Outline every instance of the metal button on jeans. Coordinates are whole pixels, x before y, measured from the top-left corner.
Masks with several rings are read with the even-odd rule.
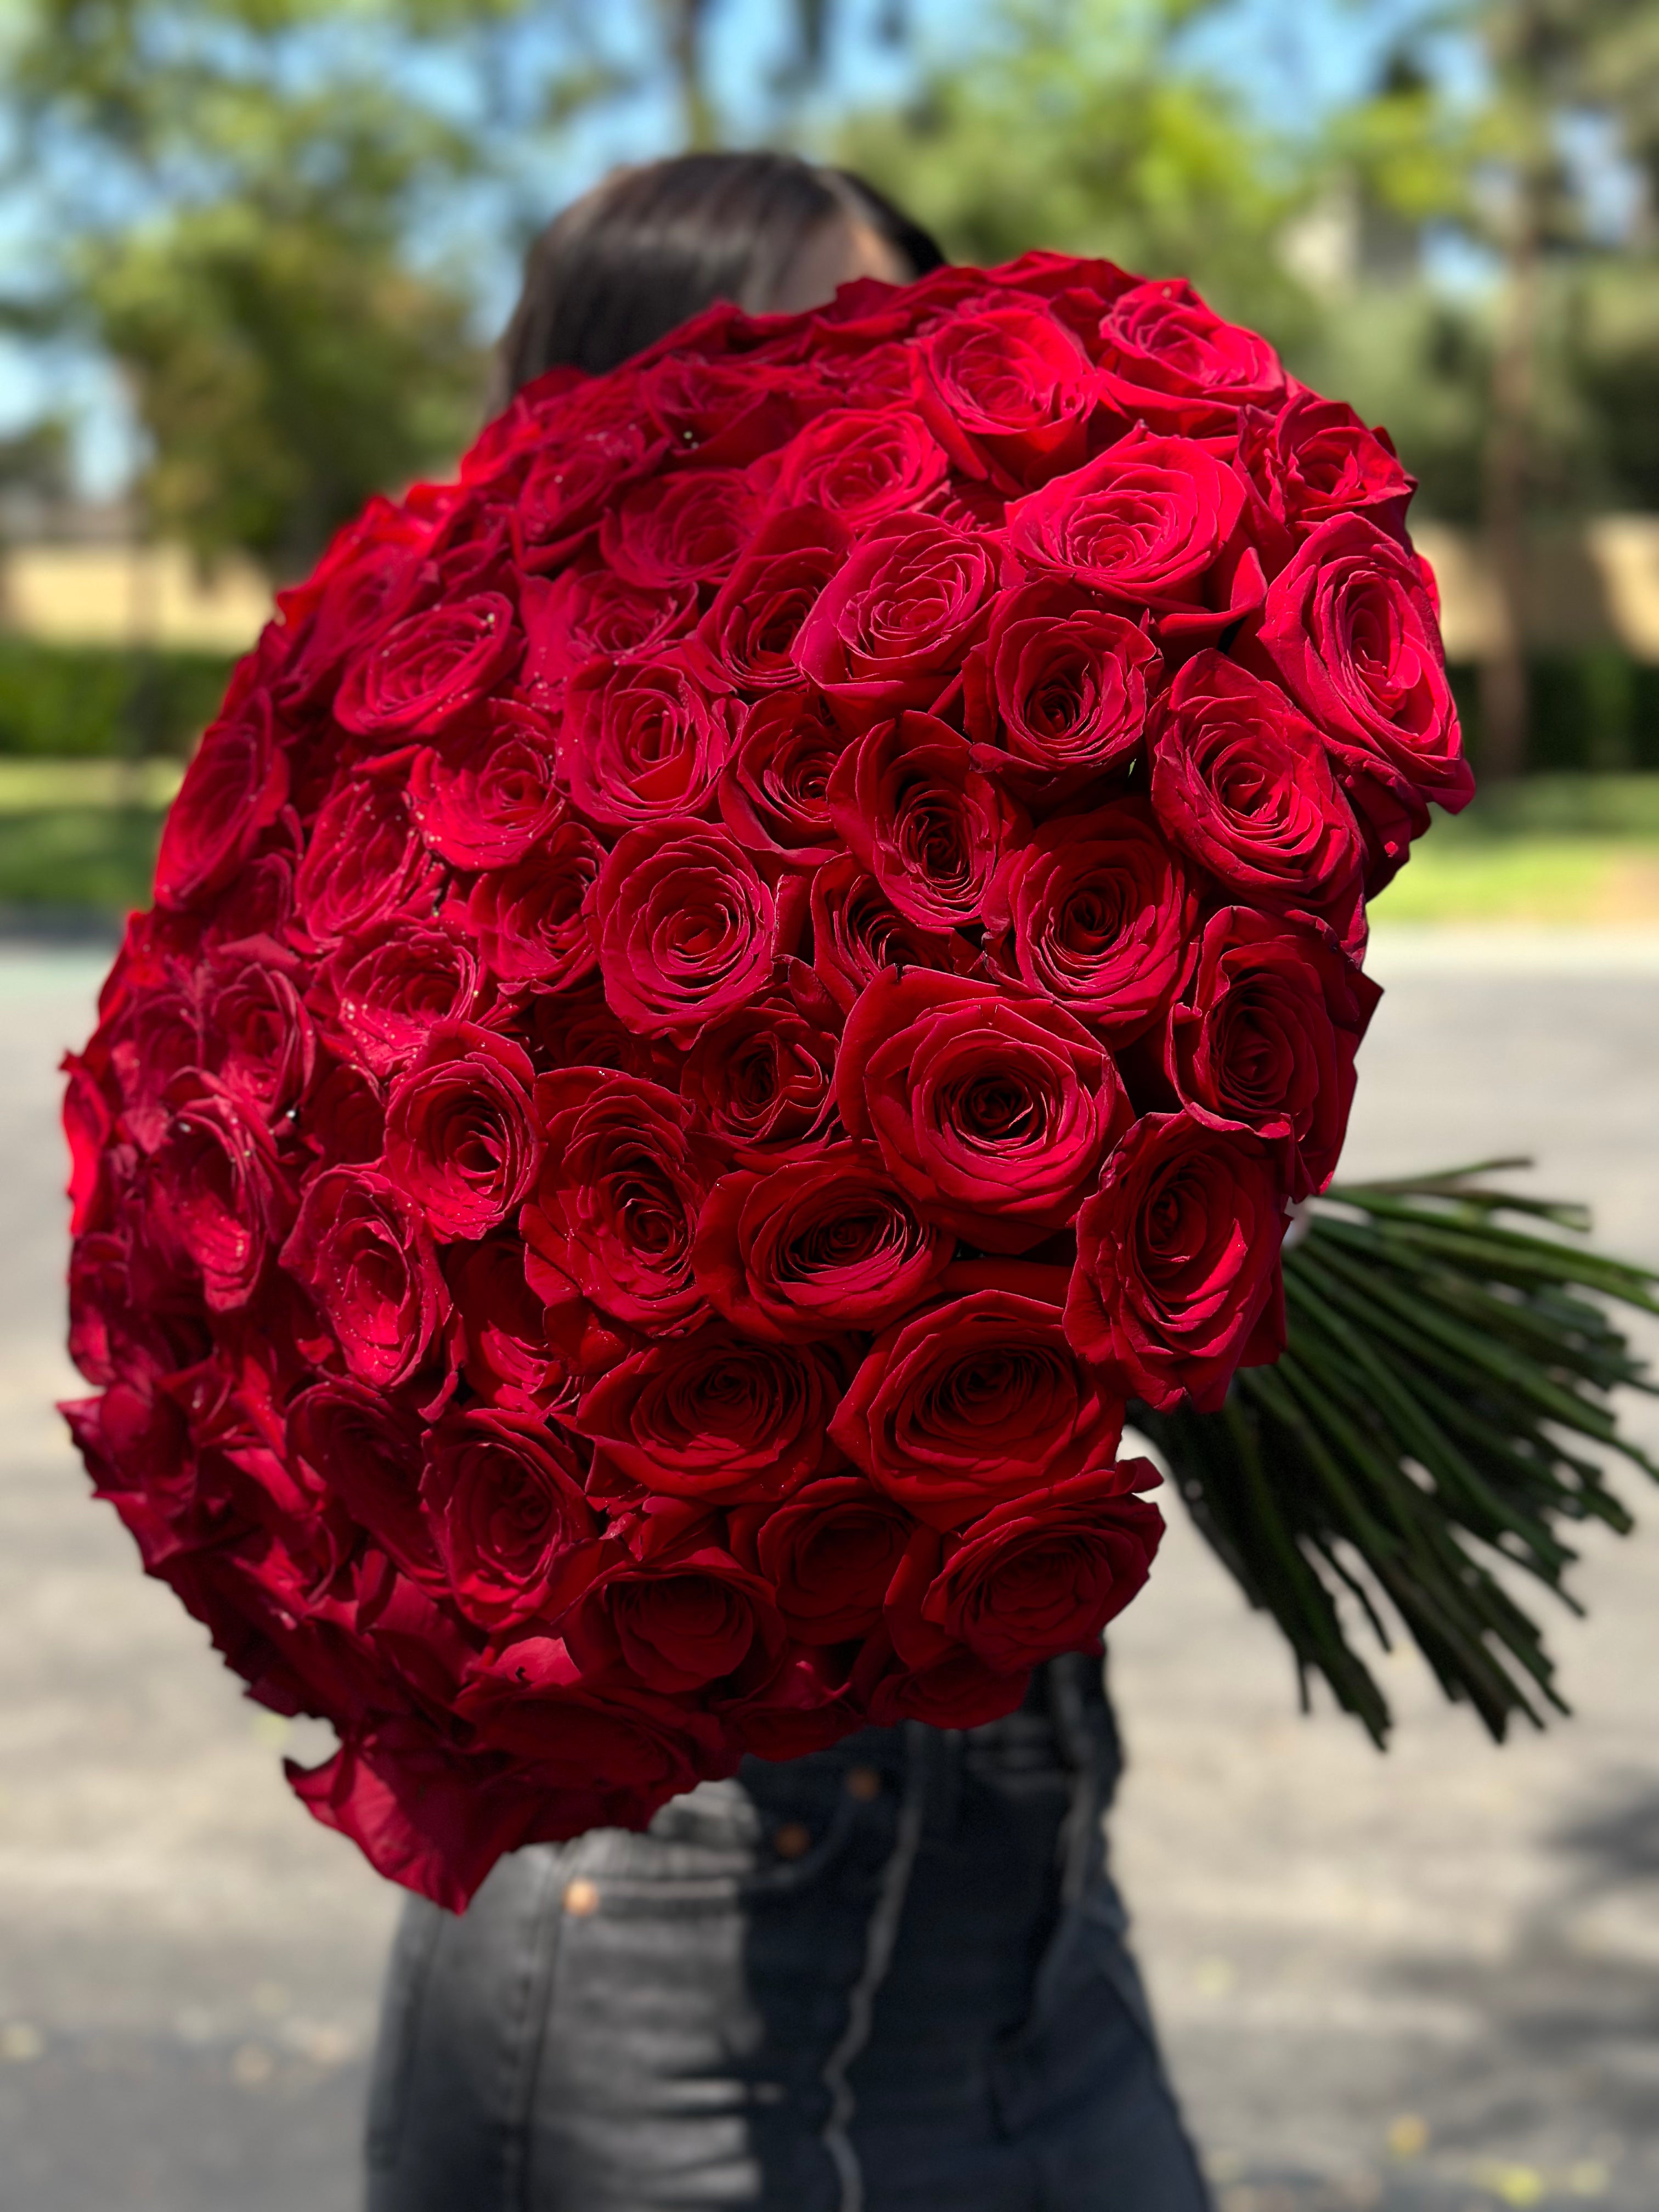
[[[801,1822],[789,1821],[777,1827],[773,1838],[774,1849],[779,1857],[787,1860],[794,1860],[804,1856],[812,1845],[811,1832]]]
[[[880,1796],[883,1785],[879,1771],[868,1765],[859,1765],[848,1769],[845,1780],[845,1788],[856,1801],[866,1803],[872,1802]]]
[[[600,1900],[599,1892],[596,1884],[590,1880],[580,1877],[571,1881],[564,1889],[562,1901],[564,1911],[574,1917],[589,1917],[598,1911]]]

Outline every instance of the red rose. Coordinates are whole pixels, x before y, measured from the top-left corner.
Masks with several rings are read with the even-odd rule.
[[[922,1213],[987,1251],[1026,1251],[1066,1225],[1132,1113],[1111,1059],[1071,1016],[1046,999],[1014,1000],[995,986],[924,970],[872,980],[849,1014],[837,1062],[836,1084],[843,1122],[854,1139],[874,1141],[890,1174]]]
[[[515,662],[524,646],[511,603],[498,592],[489,592],[422,608],[395,623],[366,652],[348,665],[333,705],[335,719],[345,730],[385,738],[433,736],[492,690]]]
[[[1093,404],[1089,362],[1074,337],[1051,314],[1030,304],[1012,303],[946,321],[923,343],[923,407],[927,421],[957,463],[977,473],[988,458],[1015,484],[1074,464],[1083,453],[1085,423]]]
[[[577,1068],[540,1077],[535,1088],[535,1109],[545,1135],[544,1164],[533,1198],[521,1216],[520,1231],[531,1249],[530,1280],[552,1304],[560,1294],[560,1279],[615,1318],[632,1327],[660,1329],[683,1327],[703,1309],[702,1294],[692,1278],[691,1255],[696,1221],[714,1172],[713,1162],[690,1130],[690,1114],[672,1094],[649,1082],[593,1068]],[[537,1259],[554,1272],[550,1278],[538,1276]]]
[[[1167,1411],[1188,1395],[1200,1411],[1218,1411],[1235,1367],[1273,1359],[1284,1346],[1279,1259],[1284,1228],[1284,1193],[1273,1148],[1252,1133],[1215,1129],[1185,1113],[1147,1115],[1134,1126],[1109,1159],[1099,1190],[1082,1208],[1077,1224],[1079,1256],[1066,1306],[1066,1334],[1078,1351],[1097,1367],[1106,1385]]]
[[[709,696],[684,658],[669,653],[644,664],[593,662],[578,672],[569,684],[558,741],[560,772],[574,806],[587,819],[610,830],[629,828],[705,811],[713,799],[716,780],[731,747],[735,714],[733,702]]]
[[[851,1687],[854,1697],[861,1702],[872,1726],[891,1727],[910,1719],[940,1729],[969,1729],[1004,1717],[1023,1705],[1031,1682],[1029,1673],[1009,1674],[993,1670],[963,1648],[929,1665],[910,1666],[897,1658],[889,1637],[880,1633],[866,1644],[855,1667]]]
[[[526,1250],[517,1234],[497,1234],[476,1243],[450,1245],[444,1259],[455,1309],[465,1331],[465,1372],[467,1383],[484,1401],[516,1411],[538,1410],[565,1403],[572,1385],[566,1364],[549,1340],[544,1305],[526,1281]]]
[[[947,684],[978,634],[995,581],[991,554],[978,539],[931,517],[894,515],[868,529],[819,598],[794,642],[794,658],[803,673],[825,693],[850,730],[908,708],[929,707]]]
[[[768,995],[708,1026],[692,1046],[682,1076],[681,1093],[698,1127],[747,1167],[765,1167],[793,1153],[815,1152],[831,1140],[836,1127],[833,1073],[841,1014],[811,969],[794,961],[786,963],[784,981]]]
[[[349,1372],[375,1389],[390,1389],[409,1380],[424,1363],[451,1306],[429,1232],[419,1212],[386,1176],[355,1167],[337,1167],[318,1174],[306,1190],[294,1229],[280,1255],[283,1266],[310,1292],[330,1324]]]
[[[1213,636],[1260,605],[1265,587],[1260,562],[1239,533],[1247,495],[1243,480],[1200,442],[1181,437],[1160,437],[1138,428],[1085,465],[1053,481],[1009,507],[1007,543],[1019,563],[1034,576],[1053,575],[1107,596],[1136,612],[1149,608],[1160,636],[1176,641]]]
[[[484,1743],[531,1763],[531,1777],[548,1790],[575,1790],[584,1796],[575,1833],[617,1817],[617,1798],[594,1807],[592,1792],[624,1792],[641,1802],[623,1816],[641,1826],[651,1808],[691,1788],[702,1776],[729,1771],[736,1760],[720,1758],[715,1729],[675,1701],[620,1677],[601,1681],[586,1678],[562,1643],[549,1637],[519,1638],[477,1667],[458,1704]]]
[[[207,962],[197,980],[201,1014],[200,1064],[234,1097],[269,1122],[277,1122],[308,1086],[315,1062],[315,1038],[311,1020],[290,979],[279,969],[251,959],[221,957]]]
[[[562,701],[563,686],[576,670],[592,659],[639,658],[655,652],[684,635],[696,619],[697,593],[694,585],[684,584],[664,590],[650,590],[602,569],[570,568],[554,579],[526,579],[520,611],[528,641],[520,678],[531,696]]]
[[[1429,800],[1457,812],[1474,794],[1474,779],[1462,754],[1458,716],[1446,678],[1435,604],[1419,559],[1363,516],[1337,516],[1312,532],[1274,583],[1261,619],[1260,646],[1273,669],[1310,715],[1348,775],[1401,792],[1420,809]]]
[[[1190,436],[1227,434],[1243,408],[1277,409],[1286,393],[1286,374],[1271,346],[1259,334],[1218,318],[1183,279],[1142,283],[1118,295],[1100,322],[1097,391],[1103,402],[1126,420]]]
[[[1067,1651],[1097,1650],[1103,1630],[1145,1585],[1164,1528],[1158,1509],[1133,1493],[1157,1486],[1161,1479],[1149,1461],[1139,1459],[1085,1473],[1040,1492],[1000,1504],[954,1537],[919,1530],[892,1583],[886,1611],[896,1648],[914,1664],[927,1665],[963,1646],[984,1664],[1003,1673],[1031,1668]]]
[[[1024,825],[1011,801],[974,766],[967,742],[948,725],[928,714],[908,713],[872,729],[841,757],[830,779],[826,797],[830,817],[856,859],[869,869],[899,913],[924,929],[940,932],[976,922],[1002,851]]]
[[[906,1511],[861,1475],[840,1475],[810,1483],[779,1505],[735,1509],[730,1515],[733,1547],[767,1578],[792,1636],[811,1646],[832,1644],[869,1635],[879,1621],[887,1589],[915,1526]]]
[[[1325,1187],[1337,1166],[1355,1086],[1355,1054],[1382,991],[1356,969],[1328,933],[1236,907],[1213,915],[1204,931],[1196,973],[1184,1001],[1171,1011],[1166,1066],[1176,1091],[1195,1117],[1216,1127],[1245,1127],[1284,1149],[1284,1180],[1290,1196],[1298,1200]]]
[[[721,586],[696,632],[692,650],[719,683],[748,692],[795,685],[799,677],[793,656],[795,641],[823,590],[839,568],[848,548],[848,534],[841,524],[815,509],[796,508],[775,515],[762,526],[748,550]]]
[[[690,1334],[658,1342],[614,1366],[586,1391],[569,1424],[596,1445],[595,1479],[603,1471],[658,1493],[717,1505],[781,1498],[836,1463],[826,1432],[845,1382],[836,1346],[759,1344],[721,1322],[707,1324]]]
[[[838,1145],[763,1175],[740,1170],[716,1182],[703,1206],[692,1259],[698,1281],[715,1309],[748,1334],[781,1342],[834,1336],[848,1329],[878,1329],[929,1296],[954,1252],[955,1237],[921,1219],[902,1189],[857,1147]]]
[[[179,909],[224,884],[245,862],[260,834],[276,820],[289,795],[289,763],[280,746],[269,695],[256,692],[244,697],[209,726],[191,758],[163,828],[155,867],[155,896],[161,906]]]
[[[1363,845],[1352,812],[1336,782],[1316,731],[1275,685],[1261,682],[1217,652],[1203,651],[1185,665],[1174,683],[1153,744],[1152,804],[1167,834],[1231,892],[1276,911],[1304,909],[1326,917],[1350,950],[1364,945]]]
[[[750,539],[760,505],[754,485],[743,470],[712,467],[683,471],[647,481],[606,509],[600,533],[601,550],[615,572],[625,580],[650,589],[671,588],[686,582],[716,583],[732,572]]]
[[[477,1008],[483,988],[477,960],[465,943],[441,928],[382,924],[342,944],[325,963],[313,992],[317,1011],[335,1039],[375,1075],[385,1077],[416,1057],[435,1029],[445,1023],[465,1021]]]
[[[1084,817],[1057,817],[1005,858],[986,901],[986,953],[999,971],[1017,975],[1029,989],[1045,994],[1095,1027],[1114,1048],[1131,1042],[1158,1018],[1182,981],[1197,899],[1145,800],[1126,799]]]
[[[599,1522],[584,1497],[575,1463],[554,1431],[537,1419],[476,1410],[449,1413],[428,1435],[420,1490],[456,1604],[469,1620],[495,1632],[542,1615],[553,1617],[572,1601],[600,1565]]]
[[[964,717],[976,767],[1003,778],[1022,799],[1062,799],[1097,776],[1125,772],[1139,755],[1146,726],[1149,690],[1161,659],[1157,647],[1139,626],[1118,615],[1102,610],[1069,585],[1047,580],[1005,593],[996,602],[985,638],[971,651],[964,665]]]
[[[921,928],[894,909],[875,878],[864,871],[852,855],[844,854],[823,865],[813,879],[811,897],[815,970],[828,994],[842,1011],[849,1009],[867,982],[888,967],[926,967],[964,972],[974,963],[973,950],[965,939],[951,931]]]
[[[743,722],[741,738],[720,775],[718,802],[725,824],[746,851],[787,857],[793,865],[803,866],[829,860],[841,848],[828,813],[827,793],[830,775],[848,741],[818,694],[793,688],[773,692],[749,710]]]
[[[654,363],[644,378],[645,403],[678,453],[696,452],[702,462],[742,465],[775,450],[792,435],[805,410],[821,402],[821,391],[811,373],[773,368],[763,371],[747,358],[731,363],[701,360],[677,349]]]
[[[716,1545],[695,1543],[641,1564],[627,1557],[605,1570],[580,1597],[561,1626],[568,1650],[585,1672],[598,1677],[619,1669],[652,1691],[670,1694],[698,1689],[728,1677],[775,1671],[786,1640],[783,1625],[768,1585]]]
[[[159,1229],[199,1273],[204,1302],[215,1312],[244,1305],[254,1291],[273,1242],[281,1237],[292,1215],[293,1201],[264,1116],[248,1111],[228,1090],[198,1071],[185,1070],[167,1089],[168,1121],[152,1161],[153,1199]]]
[[[442,748],[422,750],[411,763],[409,801],[426,846],[454,867],[471,870],[509,865],[527,854],[556,828],[564,809],[556,786],[554,732],[542,715],[520,701],[496,700],[486,702],[447,731]]]
[[[781,456],[773,495],[779,506],[816,506],[852,528],[863,529],[892,514],[921,508],[946,474],[947,457],[919,415],[907,408],[845,408],[821,416],[802,430]]]
[[[286,649],[278,693],[285,707],[304,708],[336,681],[345,658],[391,626],[418,582],[422,558],[433,537],[431,522],[377,496],[358,518],[338,530],[311,577],[276,594],[282,623],[271,626]]]
[[[677,820],[625,834],[606,858],[587,902],[607,1001],[627,1027],[687,1042],[704,1025],[756,996],[770,977],[775,950],[774,898],[743,850],[724,832],[699,823]]]
[[[441,1588],[445,1579],[432,1528],[418,1496],[422,1443],[422,1425],[415,1413],[362,1382],[336,1378],[317,1383],[295,1396],[287,1412],[287,1437],[292,1458],[322,1492],[337,1500],[354,1521],[370,1533],[406,1573],[427,1585]]]
[[[945,1304],[887,1329],[860,1366],[830,1425],[831,1437],[877,1485],[931,1528],[961,1528],[994,1504],[1058,1481],[1113,1455],[1121,1429],[1121,1404],[1105,1397],[1068,1345],[1058,1308],[1008,1292],[988,1289]]]
[[[536,984],[553,992],[567,989],[597,967],[597,956],[586,917],[586,903],[605,860],[604,848],[580,823],[562,822],[533,854],[507,869],[483,872],[471,887],[465,910],[466,922],[490,971],[512,992]]]
[[[422,1208],[431,1231],[440,1240],[480,1237],[514,1213],[535,1182],[542,1140],[530,1105],[534,1072],[527,1054],[512,1040],[476,1024],[453,1021],[434,1029],[417,1063],[394,1085],[387,1102],[386,1169],[400,1189]]]
[[[527,571],[556,568],[595,533],[621,485],[639,478],[664,450],[660,434],[639,418],[635,396],[618,382],[589,403],[586,416],[547,429],[526,471],[512,514],[512,538],[520,567]]]
[[[377,1162],[383,1150],[385,1111],[383,1093],[373,1077],[352,1062],[337,1062],[321,1073],[297,1115],[298,1131],[309,1149],[327,1165]]]
[[[410,811],[406,790],[385,776],[343,775],[317,812],[295,882],[295,902],[307,934],[317,947],[331,946],[348,935],[392,918],[431,918],[443,873],[424,848]]]
[[[1240,456],[1273,516],[1300,536],[1339,515],[1360,513],[1391,537],[1405,542],[1405,514],[1417,483],[1401,465],[1385,433],[1371,431],[1346,403],[1325,400],[1303,388],[1274,414],[1248,410],[1241,428]]]

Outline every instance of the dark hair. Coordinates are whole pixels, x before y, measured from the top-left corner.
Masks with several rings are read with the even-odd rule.
[[[765,152],[696,154],[617,171],[550,222],[529,250],[522,295],[497,349],[496,405],[548,368],[568,364],[596,374],[614,367],[719,299],[731,300],[754,313],[773,307],[793,263],[811,238],[831,222],[863,222],[902,258],[914,276],[941,265],[945,258],[933,239],[872,186],[847,171],[812,165],[793,155]]]

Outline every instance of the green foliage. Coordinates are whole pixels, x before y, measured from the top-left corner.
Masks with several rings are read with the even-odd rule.
[[[1312,305],[1278,251],[1282,225],[1306,198],[1306,182],[1224,91],[1186,60],[1183,40],[1216,0],[1006,0],[981,50],[927,70],[916,99],[902,111],[854,118],[838,140],[837,156],[865,172],[932,226],[954,257],[988,264],[1036,246],[1109,258],[1143,273],[1188,275],[1224,311],[1247,317],[1285,342],[1310,329]]]
[[[174,651],[140,655],[118,649],[53,646],[0,635],[0,754],[49,759],[159,754],[186,757],[222,697],[232,664],[218,655]]]
[[[1291,1644],[1304,1683],[1316,1672],[1380,1745],[1391,1725],[1389,1705],[1352,1632],[1364,1620],[1388,1649],[1391,1610],[1452,1698],[1468,1698],[1495,1739],[1517,1715],[1539,1722],[1548,1705],[1564,1711],[1540,1631],[1511,1590],[1517,1571],[1565,1598],[1565,1576],[1576,1557],[1565,1530],[1593,1519],[1625,1534],[1632,1519],[1606,1478],[1614,1455],[1658,1480],[1659,1469],[1620,1429],[1608,1397],[1618,1388],[1653,1388],[1607,1309],[1612,1304],[1659,1314],[1659,1277],[1557,1237],[1504,1225],[1504,1216],[1583,1231],[1583,1209],[1521,1197],[1478,1182],[1486,1170],[1528,1165],[1514,1159],[1407,1181],[1338,1188],[1314,1206],[1304,1239],[1285,1260],[1290,1345],[1277,1366],[1240,1371],[1223,1413],[1136,1416],[1165,1455],[1199,1525],[1254,1605],[1269,1610]]]

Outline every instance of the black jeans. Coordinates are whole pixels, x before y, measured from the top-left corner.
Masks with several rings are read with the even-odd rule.
[[[703,1785],[667,1807],[644,1835],[608,1831],[518,1853],[498,1866],[464,1918],[410,1899],[391,1965],[368,2117],[369,2212],[1205,2212],[1209,2201],[1168,2088],[1104,1856],[1102,1815],[1117,1776],[1117,1744],[1097,1662],[1076,1660],[1040,1672],[1025,1707],[1006,1721],[965,1733],[910,1727],[864,1732],[824,1753],[782,1765],[749,1760],[733,1781]]]

